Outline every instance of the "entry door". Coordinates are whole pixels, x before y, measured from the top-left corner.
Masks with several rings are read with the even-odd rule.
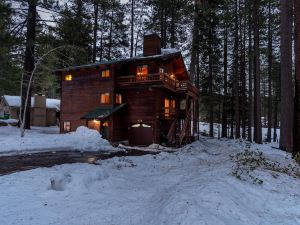
[[[131,124],[130,128],[129,129],[129,141],[131,145],[142,146],[147,146],[153,143],[153,127],[151,124],[141,123],[137,123],[135,124]]]

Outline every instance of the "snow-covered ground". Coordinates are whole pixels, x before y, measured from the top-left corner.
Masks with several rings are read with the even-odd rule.
[[[203,138],[198,142],[189,145],[174,153],[161,153],[155,156],[149,155],[137,157],[115,158],[99,162],[95,165],[87,164],[73,164],[57,166],[50,168],[41,168],[0,177],[0,224],[11,225],[154,225],[199,225],[203,224],[214,225],[255,225],[259,224],[272,225],[300,225],[300,193],[299,167],[294,163],[289,154],[273,148],[267,145],[251,145],[241,141]]]
[[[59,134],[59,131],[58,127],[33,127],[29,130],[26,130],[25,137],[21,138],[20,135],[20,131],[17,127],[9,126],[0,127],[0,154],[12,154],[26,152],[30,152],[50,150],[52,149],[57,151],[62,150],[79,150],[98,151],[111,150],[113,149],[109,142],[101,138],[101,135],[97,131],[89,129],[85,127],[80,127],[74,132],[69,133],[65,134]]]
[[[209,123],[205,122],[201,122],[199,123],[200,127],[200,131],[204,134],[208,135],[209,133],[210,128],[209,127]],[[218,137],[221,136],[222,129],[222,125],[217,123],[214,123],[214,137]],[[262,127],[262,139],[265,140],[266,140],[267,136],[267,131],[268,129],[264,127]],[[280,129],[276,129],[277,135],[277,144],[279,141],[280,133]],[[271,130],[272,138],[272,142],[273,140],[273,136],[274,128],[272,128]],[[254,130],[252,126],[252,138],[254,134]],[[241,132],[242,134],[242,130],[241,128]]]

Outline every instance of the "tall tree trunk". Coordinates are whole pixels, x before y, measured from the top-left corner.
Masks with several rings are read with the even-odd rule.
[[[192,40],[191,55],[190,72],[191,78],[195,85],[195,86],[199,88],[199,84],[197,81],[197,76],[199,76],[200,75],[196,73],[197,59],[197,54],[199,50],[199,1],[197,0],[195,0],[194,5],[194,17],[192,35]]]
[[[112,9],[110,21],[109,37],[108,52],[108,60],[111,60],[111,54],[112,42],[113,22],[114,11]]]
[[[278,116],[278,102],[276,99],[274,106],[274,123],[273,138],[273,142],[276,142],[277,140],[277,132]]]
[[[211,53],[212,55],[211,43],[210,46],[210,53],[208,57],[209,57],[209,96],[210,100],[209,107],[209,120],[210,126],[209,135],[210,137],[214,137],[214,133],[213,131],[214,127],[213,123],[214,121],[213,98],[213,71],[212,58]]]
[[[98,19],[99,5],[98,1],[100,0],[94,0],[94,18],[93,35],[93,62],[96,62],[97,48],[97,39],[98,23]]]
[[[249,40],[248,47],[248,67],[249,85],[249,91],[248,96],[249,94],[248,105],[248,141],[252,142],[252,110],[253,112],[252,105],[252,70],[253,66],[252,47],[252,4],[252,0],[248,0],[249,13],[248,18],[248,42]]]
[[[292,75],[292,25],[293,21],[292,17],[293,1],[289,0],[280,0],[280,17],[281,21],[280,25],[281,45],[281,96],[280,131],[280,142],[279,147],[284,150],[292,152],[293,138],[293,114]]]
[[[273,60],[272,51],[273,45],[272,38],[273,40],[272,31],[271,25],[272,27],[272,23],[271,16],[272,18],[271,9],[271,3],[269,0],[268,13],[268,56],[268,125],[267,138],[267,142],[271,142],[271,138],[272,122],[272,66]]]
[[[259,48],[260,41],[259,28],[260,24],[259,22],[260,18],[259,9],[260,4],[260,0],[254,0],[253,14],[254,22],[254,141],[257,143],[261,144],[262,142],[262,135],[261,114],[261,105],[260,86],[260,46]]]
[[[245,54],[246,48],[245,50],[246,42],[246,20],[245,16],[241,16],[241,20],[240,24],[241,30],[241,58],[240,69],[242,88],[242,92],[241,107],[242,127],[242,138],[245,139],[246,137],[246,58]],[[245,2],[243,5],[243,8],[245,8]],[[244,21],[242,22],[242,17]]]
[[[224,37],[224,62],[223,67],[224,65],[224,94],[223,103],[222,122],[222,137],[227,137],[227,116],[228,110],[227,103],[228,105],[227,98],[227,85],[228,67],[228,30],[227,25],[225,22]]]
[[[104,51],[103,36],[104,34],[103,25],[101,25],[100,32],[101,30],[100,41],[100,47],[99,51],[100,49],[99,53],[100,61],[104,60],[103,59]],[[105,24],[106,22],[106,10],[105,8],[101,9],[103,10],[102,16],[103,20],[102,20],[103,22],[101,23]]]
[[[175,31],[176,33],[175,24],[175,17],[176,13],[175,9],[176,11],[175,6],[176,8],[175,2],[172,2],[172,4],[171,9],[172,7],[171,14],[171,18],[170,33],[170,40],[171,48],[175,48],[175,35],[176,37]]]
[[[295,16],[295,64],[296,68],[295,77],[295,107],[294,111],[295,116],[294,127],[294,136],[293,155],[294,155],[300,152],[300,12],[300,1],[298,0],[294,0],[295,10],[294,8]]]
[[[239,29],[238,22],[238,0],[236,0],[235,3],[235,19],[234,38],[233,58],[233,83],[234,103],[234,109],[235,129],[235,138],[240,138],[240,118],[239,99],[239,80],[238,61],[238,55],[239,57],[238,50],[239,42],[238,27]]]
[[[29,89],[29,93],[26,107],[27,109],[25,113],[25,120],[23,121],[25,130],[26,129],[30,129],[30,125],[31,105],[31,87],[30,89],[29,86],[30,76],[34,69],[35,57],[35,47],[36,31],[37,13],[36,8],[37,0],[28,0],[28,9],[27,24],[26,43],[25,56],[23,73],[22,90],[22,94],[21,92],[22,97],[21,102],[22,107],[21,108],[21,117],[23,120],[25,105],[25,103],[27,95],[28,87]]]
[[[131,28],[130,35],[131,33],[130,40],[130,57],[133,57],[134,41],[134,8],[135,0],[131,0]]]

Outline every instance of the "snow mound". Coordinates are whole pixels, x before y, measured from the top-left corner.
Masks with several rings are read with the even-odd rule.
[[[69,174],[61,174],[56,176],[55,176],[51,178],[50,179],[50,189],[56,191],[64,191],[66,187],[67,184],[71,182],[72,178],[73,177]]]
[[[82,151],[109,151],[114,149],[107,140],[103,139],[98,131],[90,129],[86,127],[78,127],[76,131],[64,134],[59,134],[59,129],[56,127],[33,127],[29,130],[26,130],[25,135],[22,139],[20,136],[20,131],[17,127],[7,126],[5,127],[0,127],[0,152],[7,154],[14,154],[17,152],[26,152],[55,151],[79,150]]]
[[[96,130],[90,129],[86,127],[82,126],[79,126],[76,131],[68,134],[65,134],[65,136],[69,136],[69,141],[70,141],[75,144],[76,142],[77,149],[82,150],[86,150],[99,149],[99,147],[104,148],[110,148],[112,147],[108,141],[102,138],[101,134]]]

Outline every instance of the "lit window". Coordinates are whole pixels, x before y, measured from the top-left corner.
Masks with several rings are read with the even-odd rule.
[[[171,103],[170,106],[172,109],[175,109],[176,103],[175,104],[175,99],[173,99],[169,102]]]
[[[143,78],[147,77],[148,73],[148,65],[144,65],[140,66],[137,66],[137,79],[145,79]]]
[[[63,129],[65,132],[69,132],[71,129],[71,123],[69,121],[65,121],[63,124]]]
[[[164,113],[166,117],[167,117],[171,116],[169,115],[175,113],[176,104],[175,99],[171,99],[171,100],[167,98],[165,98],[164,105]]]
[[[131,125],[131,127],[136,128],[142,126],[139,124],[135,124]]]
[[[170,100],[166,98],[165,97],[164,108],[164,113],[166,117],[169,117],[170,113]]]
[[[116,94],[116,104],[122,104],[122,95],[120,94]]]
[[[88,128],[93,129],[100,131],[100,126],[101,122],[97,120],[93,119],[95,120],[92,120],[88,121]]]
[[[110,70],[108,69],[101,71],[101,76],[102,78],[106,78],[110,77]]]
[[[103,122],[103,127],[108,127],[108,122],[106,121],[107,122]]]
[[[102,94],[101,95],[101,104],[109,104],[110,102],[110,94],[108,93],[104,93]]]
[[[171,72],[170,77],[172,80],[176,80],[176,77],[174,73],[172,73]]]
[[[159,73],[164,73],[164,68],[162,67],[159,68]]]
[[[73,75],[69,74],[65,76],[65,81],[72,81],[72,76]]]

